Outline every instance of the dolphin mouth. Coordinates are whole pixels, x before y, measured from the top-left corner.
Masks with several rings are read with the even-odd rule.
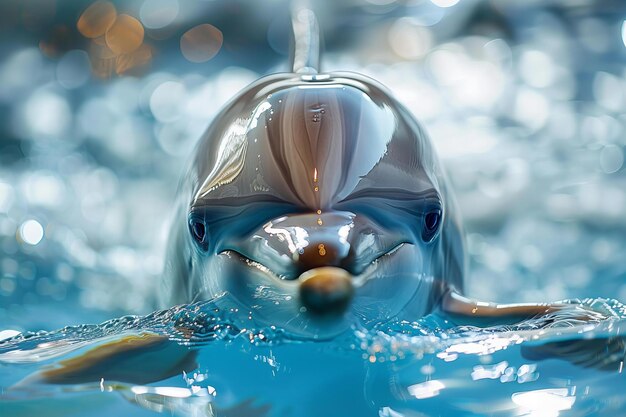
[[[250,258],[235,249],[228,249],[220,252],[217,254],[228,256],[236,259],[245,264],[250,268],[257,270],[280,281],[292,281],[295,283],[300,283],[302,279],[296,278],[292,278],[286,275],[278,273],[261,262]],[[352,275],[353,281],[353,285],[357,288],[363,285],[373,274],[378,268],[379,263],[387,258],[392,256],[404,246],[411,243],[407,242],[400,242],[391,248],[391,249],[380,254],[366,264],[359,274]]]
[[[262,263],[254,260],[244,255],[240,252],[236,250],[232,249],[228,249],[218,253],[218,255],[224,255],[233,258],[238,259],[240,262],[245,264],[249,267],[260,271],[267,275],[274,277],[276,279],[283,281],[291,281],[292,279],[285,275],[277,273]]]

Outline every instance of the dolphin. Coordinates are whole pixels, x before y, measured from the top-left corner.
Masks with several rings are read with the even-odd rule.
[[[510,321],[567,308],[560,304],[499,305],[471,300],[463,296],[466,259],[462,225],[451,188],[427,133],[410,112],[380,83],[359,73],[319,71],[319,38],[314,14],[306,8],[294,13],[293,24],[296,41],[292,72],[265,76],[238,93],[219,113],[199,141],[181,181],[166,255],[166,270],[159,291],[162,307],[227,295],[238,307],[261,323],[280,327],[299,335],[319,337],[335,334],[351,322],[376,323],[393,317],[413,321],[436,310],[460,317]]]

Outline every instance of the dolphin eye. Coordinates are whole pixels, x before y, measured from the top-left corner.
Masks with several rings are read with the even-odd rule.
[[[441,220],[441,210],[437,209],[429,212],[424,216],[424,220],[422,236],[423,240],[427,242],[431,241],[434,237],[438,230]]]
[[[432,212],[428,213],[425,217],[425,226],[428,232],[429,231],[435,231],[439,223],[440,218],[440,214],[439,211],[435,211],[437,212]]]
[[[207,243],[207,233],[205,223],[201,220],[196,218],[192,218],[189,222],[190,231],[193,237],[197,244],[206,249]]]

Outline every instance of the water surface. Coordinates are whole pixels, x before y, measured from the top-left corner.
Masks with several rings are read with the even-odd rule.
[[[254,318],[234,309],[225,308],[220,300],[176,307],[144,316],[127,316],[95,325],[70,326],[56,331],[21,334],[0,343],[0,406],[10,415],[148,415],[159,413],[187,416],[314,416],[437,416],[441,415],[542,416],[624,415],[626,408],[623,392],[626,382],[622,373],[625,353],[626,307],[614,300],[590,299],[570,303],[591,308],[603,315],[584,322],[570,312],[561,312],[511,325],[486,327],[461,326],[435,313],[415,322],[387,322],[368,329],[357,325],[335,338],[322,341],[295,338],[277,328],[254,328]]]

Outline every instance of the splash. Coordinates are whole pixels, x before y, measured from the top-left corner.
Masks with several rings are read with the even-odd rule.
[[[67,327],[54,331],[24,332],[0,342],[0,362],[10,363],[37,362],[63,355],[76,348],[101,340],[132,334],[153,334],[167,337],[171,341],[192,348],[217,341],[247,340],[252,345],[274,345],[284,343],[314,341],[295,335],[275,326],[255,327],[253,313],[244,314],[236,307],[223,307],[220,298],[157,311],[145,316],[125,316],[106,321],[100,324],[87,324]],[[551,339],[585,333],[587,338],[605,330],[610,330],[626,316],[626,306],[617,300],[596,298],[581,299],[560,301],[573,307],[516,323],[486,327],[458,325],[451,319],[436,313],[413,322],[394,319],[366,328],[354,322],[350,330],[337,337],[337,347],[348,346],[368,352],[381,353],[383,345],[391,347],[390,352],[405,356],[410,352],[417,354],[456,343],[461,340],[501,337],[514,334],[519,341]]]
[[[0,403],[9,410],[37,398],[63,398],[68,395],[117,393],[130,402],[150,410],[178,415],[210,416],[244,411],[253,415],[273,415],[270,410],[298,409],[291,415],[322,415],[355,409],[358,415],[371,415],[373,403],[378,409],[377,415],[400,415],[397,410],[422,410],[428,398],[439,397],[437,404],[451,413],[457,410],[455,388],[471,393],[480,384],[499,383],[493,390],[501,405],[507,401],[512,416],[537,396],[554,395],[568,399],[568,406],[579,407],[589,398],[589,394],[577,393],[574,385],[621,376],[625,354],[626,306],[614,300],[598,299],[568,300],[569,308],[518,323],[485,327],[458,325],[451,318],[435,313],[414,322],[393,320],[367,327],[355,323],[344,333],[327,340],[305,339],[273,326],[255,327],[254,315],[224,305],[221,299],[171,307],[145,316],[125,316],[98,324],[68,327],[50,332],[24,333],[0,342],[0,364],[6,371],[0,377]],[[564,385],[560,381],[562,366],[544,366],[542,362],[556,359],[566,364],[571,379]],[[310,391],[320,400],[311,409],[299,408],[303,401],[310,401]],[[527,384],[533,390],[509,393],[511,387]],[[345,388],[328,389],[326,380]],[[295,380],[298,384],[296,392],[291,387]],[[583,321],[581,311],[588,313]]]

